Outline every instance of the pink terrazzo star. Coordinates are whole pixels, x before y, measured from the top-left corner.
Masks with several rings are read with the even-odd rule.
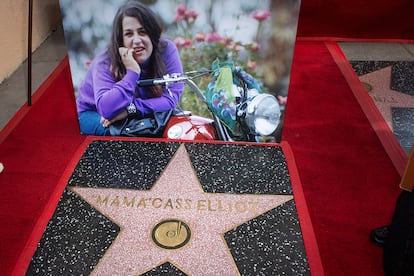
[[[247,221],[252,219],[294,198],[293,196],[275,195],[245,195],[209,193],[204,192],[184,146],[182,144],[150,191],[120,189],[90,188],[71,187],[72,190],[122,228],[120,233],[93,271],[93,275],[135,275],[144,273],[164,263],[169,262],[187,274],[198,275],[240,275],[224,238],[224,233]],[[159,247],[152,238],[151,233],[156,225],[162,221],[171,219],[181,221],[190,227],[191,237],[187,244],[177,249],[167,249]]]
[[[369,93],[374,102],[390,128],[392,131],[392,107],[398,107],[403,108],[414,107],[414,97],[391,89],[391,66],[385,68],[360,76],[359,78],[361,82],[369,84],[372,89]]]

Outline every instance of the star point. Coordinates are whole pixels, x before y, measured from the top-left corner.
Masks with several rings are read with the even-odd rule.
[[[404,93],[396,91],[391,89],[391,71],[393,67],[389,66],[382,69],[360,76],[359,78],[361,82],[369,84],[372,89],[369,94],[391,130],[393,129],[392,108],[397,107],[401,107],[406,108],[414,106],[414,97]]]

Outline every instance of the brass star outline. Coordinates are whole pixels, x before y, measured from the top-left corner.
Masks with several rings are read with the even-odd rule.
[[[70,189],[112,221],[120,226],[121,230],[116,238],[92,272],[93,275],[106,275],[110,274],[125,275],[136,275],[144,273],[164,263],[168,262],[187,274],[200,275],[236,275],[240,274],[224,238],[224,234],[230,230],[268,211],[293,199],[293,195],[264,195],[205,193],[183,143],[176,152],[150,190],[136,190],[122,189],[70,187]],[[188,225],[191,230],[191,240],[184,246],[175,250],[161,248],[155,244],[151,236],[151,232],[158,223],[171,219],[181,221]]]

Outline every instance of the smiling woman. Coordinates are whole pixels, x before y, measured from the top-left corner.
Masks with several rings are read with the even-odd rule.
[[[136,88],[136,82],[141,79],[158,78],[166,74],[182,73],[183,71],[179,55],[175,44],[165,38],[161,38],[162,28],[153,12],[138,1],[131,0],[119,8],[114,18],[109,46],[96,56],[90,65],[85,78],[78,88],[77,104],[81,133],[88,135],[110,135],[109,126],[114,123],[125,118],[131,113],[140,118],[146,115],[159,111],[174,109],[178,103],[183,89],[183,84],[179,83],[170,85],[168,89],[157,86],[152,86],[148,88]]]
[[[149,36],[146,31],[146,30],[139,21],[135,17],[125,16],[122,22],[124,51],[122,51],[122,57],[128,57],[131,53],[131,57],[135,62],[132,62],[132,70],[134,70],[136,66],[135,67],[136,62],[139,63],[144,63],[151,56],[153,49],[152,43]],[[140,74],[140,67],[138,66],[137,71]],[[129,60],[123,60],[124,63]]]

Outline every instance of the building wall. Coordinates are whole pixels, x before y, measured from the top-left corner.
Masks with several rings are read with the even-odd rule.
[[[28,47],[28,14],[29,0],[0,0],[0,27],[1,33],[0,44],[1,48],[0,55],[0,82],[12,74],[18,67],[23,62],[27,59]],[[34,51],[61,22],[61,17],[59,7],[59,0],[33,0],[33,19],[32,50]]]

